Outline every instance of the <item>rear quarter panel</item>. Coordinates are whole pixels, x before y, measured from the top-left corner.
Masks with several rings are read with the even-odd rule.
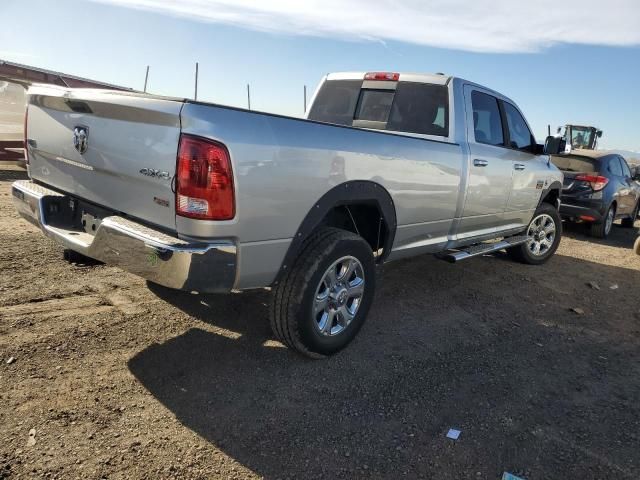
[[[398,225],[393,249],[427,238],[445,241],[456,211],[464,158],[460,145],[343,127],[278,116],[187,102],[182,111],[182,132],[220,141],[228,147],[232,160],[236,190],[236,218],[229,222],[195,221],[180,217],[176,218],[177,230],[181,235],[192,238],[233,237],[239,241],[240,267],[238,289],[267,285],[274,279],[290,242],[305,217],[320,197],[330,189],[351,180],[375,181],[387,189],[394,201]]]

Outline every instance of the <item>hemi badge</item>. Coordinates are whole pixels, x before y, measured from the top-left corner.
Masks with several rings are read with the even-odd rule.
[[[536,185],[536,189],[543,189],[544,183],[542,180],[538,180]]]
[[[169,207],[169,202],[168,200],[156,197],[154,197],[154,202],[164,207]]]

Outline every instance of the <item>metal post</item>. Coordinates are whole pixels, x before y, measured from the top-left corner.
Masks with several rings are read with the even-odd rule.
[[[251,106],[250,91],[250,86],[251,85],[247,84],[247,93],[248,109],[251,110]]]
[[[148,81],[149,71],[149,64],[146,68],[146,71],[144,85],[144,90],[143,90],[146,94],[147,90]]]
[[[307,87],[308,86],[304,85],[304,113],[306,113],[307,107]]]
[[[549,123],[548,126],[548,136],[551,136],[551,128]]]
[[[199,67],[198,62],[196,62],[195,67],[195,83],[194,100],[197,100],[198,90],[198,69]]]

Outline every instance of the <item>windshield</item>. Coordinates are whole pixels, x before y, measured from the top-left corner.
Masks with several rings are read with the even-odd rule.
[[[577,149],[593,149],[593,138],[595,134],[594,128],[588,127],[571,126],[571,142],[572,148]]]

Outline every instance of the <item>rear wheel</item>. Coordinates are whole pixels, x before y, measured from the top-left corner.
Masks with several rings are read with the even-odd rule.
[[[274,289],[270,309],[270,318],[272,329],[277,339],[289,347],[305,355],[316,358],[335,353],[348,345],[364,323],[375,292],[375,265],[371,247],[363,238],[350,232],[333,228],[322,228],[307,241],[290,271]]]
[[[509,249],[508,252],[511,257],[518,261],[528,264],[536,265],[544,263],[554,254],[558,247],[560,242],[562,231],[562,226],[560,217],[557,210],[550,204],[546,203],[542,203],[536,211],[530,223],[524,233],[529,237],[529,240],[525,243]]]
[[[612,229],[615,218],[615,205],[611,205],[606,212],[601,222],[592,224],[590,230],[591,236],[604,239],[609,235]]]
[[[632,213],[630,218],[626,218],[621,221],[621,223],[622,227],[627,228],[633,228],[635,223],[635,221],[638,216],[639,211],[640,207],[640,202],[638,202],[635,207]]]

